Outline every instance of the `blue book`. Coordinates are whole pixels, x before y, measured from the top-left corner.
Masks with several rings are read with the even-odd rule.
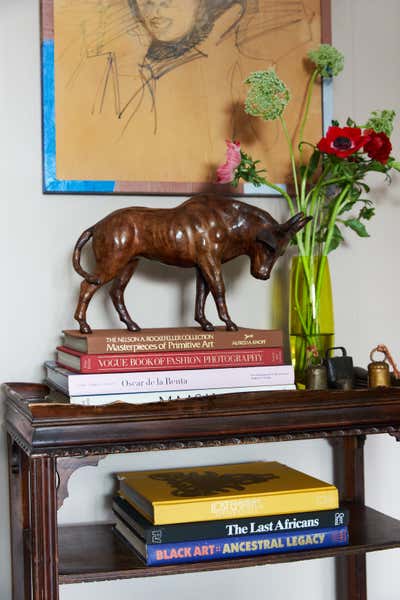
[[[297,532],[273,533],[235,537],[231,537],[160,544],[147,544],[121,519],[117,519],[115,527],[119,533],[135,550],[148,566],[167,564],[185,563],[219,559],[226,559],[267,554],[306,550],[347,545],[349,540],[348,526],[304,530]]]

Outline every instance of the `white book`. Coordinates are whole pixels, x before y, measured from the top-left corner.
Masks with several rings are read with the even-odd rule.
[[[159,402],[167,402],[187,399],[206,398],[219,394],[232,394],[240,392],[251,392],[289,390],[296,390],[295,384],[287,384],[289,385],[266,386],[261,386],[237,388],[214,388],[198,390],[192,390],[157,392],[138,393],[126,394],[110,394],[86,396],[70,396],[70,403],[89,406],[99,406],[106,405],[118,402],[123,402],[131,404],[139,404]]]
[[[49,361],[45,363],[47,380],[52,383],[69,396],[90,396],[104,394],[125,394],[155,392],[165,393],[170,391],[201,390],[235,388],[238,392],[245,388],[253,388],[261,386],[273,386],[294,384],[294,370],[292,365],[263,366],[189,370],[121,373],[83,374],[72,372],[62,367],[57,366],[55,362]]]

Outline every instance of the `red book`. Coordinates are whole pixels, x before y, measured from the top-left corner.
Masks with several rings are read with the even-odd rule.
[[[90,374],[103,373],[136,372],[171,370],[241,367],[283,365],[284,361],[283,347],[224,350],[169,352],[153,352],[140,353],[90,354],[79,352],[61,345],[57,349],[57,364],[77,372]]]

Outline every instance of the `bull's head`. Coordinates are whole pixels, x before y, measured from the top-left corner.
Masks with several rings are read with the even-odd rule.
[[[273,267],[276,261],[285,251],[291,240],[297,232],[301,230],[312,218],[304,215],[301,211],[282,224],[269,225],[261,229],[256,236],[257,248],[252,258],[251,267],[251,273],[255,278],[265,280],[269,278]]]

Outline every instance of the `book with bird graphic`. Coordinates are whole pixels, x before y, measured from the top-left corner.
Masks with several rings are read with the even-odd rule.
[[[194,467],[117,473],[120,494],[144,516],[155,524],[180,523],[255,516],[281,514],[338,508],[339,503],[337,487],[277,462],[256,461],[252,462]]]

